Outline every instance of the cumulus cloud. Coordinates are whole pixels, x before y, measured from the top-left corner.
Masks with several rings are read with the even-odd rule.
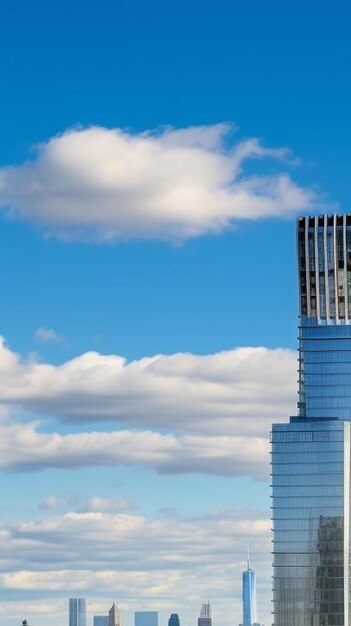
[[[296,355],[291,351],[282,349],[244,348],[203,356],[186,353],[148,357],[130,362],[118,355],[102,355],[95,352],[86,353],[57,366],[39,362],[33,356],[24,360],[0,340],[0,406],[6,407],[8,412],[0,423],[0,468],[26,471],[53,468],[80,468],[96,466],[137,466],[152,469],[160,473],[200,473],[234,476],[250,476],[265,480],[268,476],[268,435],[272,421],[284,421],[295,409]],[[39,420],[22,422],[17,419],[21,412],[38,415]],[[90,503],[90,510],[107,507],[112,503],[95,501]],[[52,418],[65,423],[65,433],[52,426]],[[57,508],[61,503],[54,498],[42,504],[47,508]],[[51,419],[50,427],[41,427],[49,415]],[[88,424],[90,432],[77,432],[77,426],[82,429]],[[94,423],[100,425],[96,432],[91,430]],[[101,424],[105,422],[106,431],[101,431]],[[69,432],[69,425],[74,426],[74,432]]]
[[[125,512],[130,511],[136,508],[134,504],[128,500],[119,498],[108,498],[94,497],[88,499],[82,507],[83,511],[104,512]]]
[[[35,332],[34,338],[38,341],[44,343],[62,343],[65,341],[63,336],[59,335],[55,330],[48,328],[38,328]]]
[[[112,421],[121,426],[170,429],[174,432],[224,434],[242,436],[266,436],[271,422],[287,418],[294,411],[296,395],[296,354],[292,351],[283,349],[251,348],[246,347],[203,356],[186,353],[152,356],[129,362],[120,355],[102,355],[91,351],[57,366],[38,362],[32,359],[25,360],[11,350],[2,339],[0,343],[0,402],[44,415],[50,414],[69,422],[79,423]]]
[[[74,506],[79,512],[117,512],[122,513],[129,512],[135,509],[136,505],[127,499],[119,498],[106,498],[96,497],[87,498],[78,493],[67,493],[59,496],[55,495],[50,495],[43,501],[39,503],[39,509],[44,510],[56,510]]]
[[[118,571],[130,572],[131,577],[142,584],[149,571],[160,572],[164,577],[164,570],[174,571],[187,570],[191,571],[204,565],[217,567],[219,558],[225,564],[229,564],[231,555],[242,561],[244,539],[250,538],[255,550],[256,560],[264,560],[269,550],[269,538],[270,524],[267,512],[245,509],[231,509],[207,513],[200,516],[188,517],[179,515],[152,519],[139,515],[92,512],[83,513],[69,512],[63,515],[51,515],[38,520],[8,523],[4,525],[0,538],[2,559],[12,559],[16,562],[15,571],[6,570],[3,577],[4,587],[35,588],[36,584],[47,590],[58,583],[65,589],[69,589],[70,582],[61,578],[61,572],[71,572],[71,577],[84,588],[99,582],[100,590],[120,585],[125,594],[128,590],[127,574],[119,577]],[[52,580],[44,575],[48,570],[53,572]]]
[[[213,511],[197,516],[174,515],[150,518],[141,515],[98,512],[52,514],[36,520],[2,523],[0,534],[0,595],[7,603],[11,597],[23,598],[27,592],[33,602],[36,598],[45,604],[53,597],[68,597],[74,593],[80,593],[103,606],[116,597],[132,623],[132,611],[156,607],[170,613],[173,606],[181,606],[183,612],[194,618],[204,598],[210,597],[225,623],[232,623],[233,609],[240,613],[240,571],[244,564],[246,542],[249,538],[254,555],[255,566],[259,573],[259,590],[261,611],[269,611],[270,568],[267,559],[270,548],[270,525],[268,511],[241,509],[229,509],[222,511]]]
[[[289,158],[289,150],[265,148],[257,139],[250,139],[232,144],[229,137],[231,128],[227,123],[173,130],[169,128],[153,132],[133,133],[117,128],[92,127],[84,129],[72,129],[38,146],[36,156],[23,164],[0,168],[0,203],[10,214],[35,223],[44,228],[45,232],[69,239],[108,241],[129,238],[159,238],[170,241],[179,241],[209,233],[218,233],[231,226],[239,220],[292,215],[299,211],[311,211],[316,197],[311,190],[300,187],[283,171],[272,173],[268,164],[265,174],[245,174],[244,165],[248,159],[273,159],[279,164]]]
[[[69,468],[76,469],[84,467],[130,465],[149,468],[164,474],[201,473],[219,475],[250,475],[265,481],[268,477],[268,445],[267,438],[260,437],[175,435],[146,431],[123,431],[78,433],[63,435],[56,432],[50,434],[38,432],[35,423],[17,424],[0,426],[0,468],[28,471],[39,470],[45,468]],[[51,499],[46,502],[46,508],[57,508],[59,502],[55,499]],[[104,501],[90,503],[91,510],[98,510],[99,505],[103,509]]]

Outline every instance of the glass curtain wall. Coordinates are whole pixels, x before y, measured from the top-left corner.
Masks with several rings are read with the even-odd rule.
[[[290,418],[290,424],[274,424],[272,431],[272,514],[273,536],[273,614],[275,626],[350,626],[349,588],[350,584],[349,562],[350,558],[349,524],[350,512],[350,437],[351,405],[351,215],[299,217],[297,224],[297,243],[300,307],[299,330],[299,366],[298,415]]]
[[[301,422],[273,426],[272,435],[272,507],[274,570],[273,589],[274,623],[278,626],[344,626],[344,532],[345,508],[349,508],[348,493],[344,496],[345,476],[350,474],[349,457],[344,453],[350,446],[349,423],[335,422],[318,422],[306,424]]]

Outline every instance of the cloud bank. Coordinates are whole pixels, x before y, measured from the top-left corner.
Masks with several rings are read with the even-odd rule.
[[[129,465],[149,468],[161,473],[188,473],[197,472],[219,475],[248,475],[263,479],[268,477],[268,435],[272,421],[284,421],[295,409],[296,354],[285,349],[243,348],[203,356],[186,353],[148,357],[129,362],[119,355],[102,355],[95,352],[85,353],[58,366],[39,362],[32,357],[24,359],[10,349],[3,339],[0,343],[0,406],[10,414],[0,422],[0,468],[17,470],[37,470],[49,467],[64,468]],[[38,421],[18,421],[20,414],[37,415]],[[51,429],[40,430],[49,415]],[[60,422],[65,424],[65,432],[60,434]],[[58,424],[52,431],[52,419]],[[70,426],[75,432],[67,432]]]
[[[65,613],[67,600],[61,604],[61,599],[80,594],[90,599],[102,614],[110,605],[112,599],[117,597],[122,609],[123,617],[127,614],[132,624],[132,611],[156,608],[169,614],[175,606],[181,607],[183,620],[191,624],[204,598],[212,598],[215,612],[220,610],[227,623],[232,623],[233,609],[240,615],[240,594],[241,580],[237,573],[244,565],[246,540],[250,539],[260,577],[259,594],[261,613],[269,611],[268,592],[270,584],[270,568],[267,558],[270,548],[270,525],[268,511],[231,509],[191,517],[175,512],[168,516],[160,515],[148,519],[142,515],[95,512],[80,513],[72,509],[65,514],[47,514],[40,519],[3,523],[0,535],[0,596],[6,607],[0,607],[7,615],[12,611],[18,617],[18,605],[11,608],[9,604],[18,598],[22,607],[26,597],[30,597],[30,616],[38,615],[35,623],[40,623],[40,605],[49,607],[48,614]]]
[[[268,479],[268,438],[261,437],[217,436],[218,437],[165,434],[147,431],[131,431],[91,432],[63,435],[56,432],[48,434],[41,433],[36,430],[36,424],[18,424],[10,426],[0,426],[0,468],[28,471],[32,471],[47,468],[69,468],[74,469],[98,466],[135,466],[149,468],[163,474],[201,473],[214,475],[243,476],[250,475],[263,480]]]
[[[173,129],[169,128],[153,132],[133,133],[126,130],[97,127],[69,130],[38,146],[34,158],[19,165],[0,168],[0,205],[10,214],[39,225],[48,234],[68,239],[107,241],[134,238],[157,238],[168,241],[177,242],[209,233],[219,233],[241,220],[293,215],[298,211],[311,211],[315,200],[314,191],[298,186],[281,167],[289,157],[289,150],[264,148],[256,138],[231,143],[231,126],[227,124]],[[244,167],[249,159],[260,159],[266,162],[266,173],[247,173]],[[275,160],[275,169],[273,173],[267,160]]]
[[[271,422],[289,415],[294,408],[296,396],[296,354],[291,350],[244,347],[208,355],[198,355],[189,353],[161,354],[129,362],[120,355],[102,355],[96,352],[87,352],[58,366],[40,362],[32,358],[25,360],[11,350],[2,338],[0,342],[0,402],[44,415],[54,415],[64,421],[79,424],[111,421],[123,426],[170,429],[181,432],[243,435],[265,435]]]
[[[111,512],[126,513],[135,509],[136,505],[132,502],[128,500],[119,498],[108,498],[94,497],[90,498],[84,497],[80,494],[75,492],[67,493],[61,496],[53,495],[48,496],[45,500],[41,501],[37,507],[41,510],[58,510],[73,506],[78,507],[77,511],[81,513],[90,512]]]
[[[140,515],[99,511],[79,512],[72,510],[64,514],[52,514],[36,520],[4,523],[0,540],[2,559],[16,561],[15,569],[25,571],[39,571],[40,575],[46,571],[79,570],[108,570],[113,569],[133,572],[137,562],[139,571],[147,570],[160,571],[167,569],[178,570],[193,569],[194,565],[201,566],[205,563],[215,566],[220,558],[230,563],[228,549],[244,558],[243,550],[244,538],[253,538],[257,554],[264,555],[269,543],[270,522],[268,512],[243,509],[230,509],[223,511],[215,511],[199,516],[189,517],[173,512],[168,516],[149,518]],[[44,589],[50,589],[50,580],[44,576],[42,583]],[[10,574],[7,586],[15,585],[15,581]],[[62,584],[68,589],[69,582],[63,580]],[[12,572],[1,566],[0,571]],[[114,583],[102,580],[102,585]],[[16,584],[21,588],[19,579]]]

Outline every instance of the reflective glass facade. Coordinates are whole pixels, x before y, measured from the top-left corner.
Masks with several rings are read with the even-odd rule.
[[[334,216],[299,218],[297,226],[300,302],[299,347],[299,382],[298,415],[291,418],[289,424],[275,424],[272,430],[272,514],[273,536],[273,613],[275,626],[349,626],[350,620],[349,590],[350,584],[349,564],[350,558],[350,438],[351,404],[351,216]]]
[[[137,626],[158,626],[158,612],[156,611],[137,611],[134,615],[134,625]]]
[[[199,618],[198,619],[198,626],[212,626],[212,613],[211,606],[209,602],[206,602],[202,604],[202,605]]]
[[[93,621],[93,626],[108,626],[109,619],[108,615],[104,616],[94,616]]]
[[[168,626],[180,626],[180,622],[179,615],[175,613],[176,614],[171,614],[169,619],[168,622]]]
[[[348,606],[348,553],[345,559],[344,548],[348,551],[350,450],[350,422],[317,421],[311,422],[299,422],[274,425],[272,431],[272,513],[274,566],[273,589],[274,622],[276,626],[345,626],[345,600]]]
[[[81,598],[70,598],[69,601],[69,626],[87,626],[86,615],[86,600]]]
[[[351,420],[351,325],[327,325],[317,324],[315,320],[303,319],[299,329],[299,408],[299,416],[309,419],[329,419]]]
[[[113,603],[108,615],[109,620],[108,622],[108,626],[121,626],[121,622],[120,613],[116,603]]]
[[[252,626],[257,623],[257,612],[256,589],[256,576],[255,571],[251,569],[248,564],[248,569],[243,572],[243,626]]]

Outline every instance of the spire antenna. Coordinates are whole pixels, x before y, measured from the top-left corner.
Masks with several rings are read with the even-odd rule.
[[[250,548],[249,539],[247,542],[247,570],[250,570]]]

